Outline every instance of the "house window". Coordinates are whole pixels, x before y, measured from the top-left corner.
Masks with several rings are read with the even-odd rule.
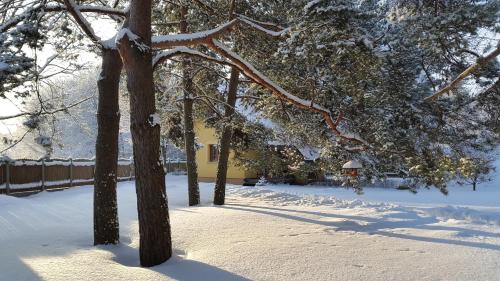
[[[210,144],[209,147],[209,162],[217,162],[219,158],[219,154],[218,145],[214,144]]]

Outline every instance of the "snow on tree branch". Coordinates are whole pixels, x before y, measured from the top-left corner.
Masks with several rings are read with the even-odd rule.
[[[205,60],[212,61],[223,65],[234,66],[234,64],[226,60],[210,56],[196,50],[185,47],[178,47],[167,51],[163,51],[154,56],[153,61],[153,68],[155,68],[164,61],[178,55],[186,55],[193,56],[201,58]]]
[[[91,25],[81,13],[78,7],[74,2],[73,0],[64,0],[64,2],[68,11],[73,17],[80,27],[84,32],[93,42],[98,44],[102,46],[101,39],[95,33]]]
[[[120,44],[122,40],[123,40],[126,36],[129,42],[133,42],[138,49],[143,52],[147,51],[150,47],[143,43],[140,37],[127,28],[122,28],[114,38],[116,44]]]
[[[179,46],[184,46],[195,45],[204,43],[211,38],[215,38],[220,36],[231,28],[238,23],[238,19],[233,19],[233,20],[213,29],[199,32],[191,33],[154,36],[152,38],[152,46],[155,48],[161,48],[161,49]]]
[[[458,82],[459,83],[478,69],[489,62],[496,58],[500,53],[500,43],[494,51],[484,57],[478,59],[476,63],[472,65],[465,70],[455,79],[449,84],[441,90],[426,98],[424,100],[428,101],[436,100],[440,96],[448,92],[457,86]]]
[[[274,28],[281,30],[284,30],[289,28],[286,28],[277,24],[271,22],[267,22],[259,21],[241,14],[236,14],[236,16],[242,19],[245,19],[252,22],[257,24],[263,27]]]
[[[247,24],[255,29],[265,33],[269,35],[274,37],[278,37],[283,35],[287,33],[290,29],[288,28],[283,29],[279,31],[275,31],[264,28],[263,26],[251,20],[244,18],[240,18],[241,21]]]
[[[319,105],[313,103],[313,101],[303,99],[289,93],[278,85],[273,82],[267,77],[256,69],[249,63],[218,41],[214,39],[206,45],[211,49],[217,53],[233,62],[236,67],[247,76],[282,99],[287,101],[299,108],[315,112],[320,113],[335,135],[342,139],[348,140],[360,143],[369,147],[371,146],[362,138],[358,134],[347,132],[339,127],[342,117],[335,121],[332,116],[331,112],[327,109]]]
[[[26,9],[26,10],[19,14],[11,17],[10,19],[5,21],[1,26],[0,24],[0,32],[5,32],[9,29],[15,26],[24,20],[27,19],[33,15],[33,13],[39,12],[44,8],[44,4],[39,4],[41,5],[36,5],[32,7]]]
[[[236,25],[242,23],[248,25],[258,31],[263,32],[272,37],[279,37],[289,31],[289,29],[285,29],[278,31],[270,30],[255,22],[245,17],[236,17],[236,18],[213,29],[199,32],[192,33],[152,36],[152,48],[163,49],[180,46],[187,46],[201,44],[205,44],[211,41],[211,39],[219,37],[223,35]]]

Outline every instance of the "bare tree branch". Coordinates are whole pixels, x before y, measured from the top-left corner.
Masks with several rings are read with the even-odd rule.
[[[8,150],[12,148],[21,142],[22,142],[22,141],[28,134],[29,133],[33,130],[32,129],[28,129],[21,137],[21,138],[17,140],[12,144],[6,148],[0,151],[0,154],[3,153]]]
[[[34,116],[51,115],[60,112],[65,111],[69,109],[79,105],[91,99],[92,97],[93,96],[89,96],[68,106],[64,106],[60,108],[54,110],[48,111],[44,109],[41,109],[36,112],[23,112],[18,114],[7,116],[0,116],[0,121],[16,118],[24,116]]]

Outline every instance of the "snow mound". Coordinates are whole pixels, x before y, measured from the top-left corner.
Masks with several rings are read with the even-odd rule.
[[[389,210],[398,207],[397,205],[382,203],[373,203],[362,201],[358,199],[352,200],[343,200],[330,196],[310,195],[312,194],[304,195],[298,195],[256,187],[248,187],[230,186],[227,191],[228,195],[246,198],[258,199],[282,206],[292,205],[307,206],[331,206],[337,208],[374,208],[382,210]]]
[[[453,220],[464,221],[469,223],[485,225],[500,225],[500,218],[498,213],[492,212],[490,213],[471,209],[466,207],[452,206],[448,206],[444,207],[439,207],[433,208],[423,209],[423,213],[427,215],[435,217],[441,220]]]
[[[259,201],[271,203],[276,206],[305,206],[309,207],[326,206],[341,209],[370,208],[372,211],[379,212],[393,211],[416,215],[420,217],[434,217],[440,221],[447,221],[454,220],[467,223],[481,225],[500,225],[500,216],[498,212],[491,211],[475,210],[470,208],[457,206],[451,206],[428,208],[411,207],[403,206],[397,204],[372,202],[363,201],[358,199],[351,200],[339,199],[332,196],[328,196],[312,194],[294,194],[286,192],[271,190],[260,187],[228,186],[227,194],[232,197],[255,199]]]

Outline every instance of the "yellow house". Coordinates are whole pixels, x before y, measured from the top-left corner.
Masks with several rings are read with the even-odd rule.
[[[214,128],[207,128],[202,121],[197,121],[194,123],[197,142],[202,145],[201,149],[197,150],[196,157],[199,181],[204,182],[214,182],[216,177],[218,156],[218,140]],[[234,184],[242,184],[245,178],[257,178],[257,173],[253,171],[247,171],[240,167],[235,165],[234,155],[234,151],[230,151],[227,175],[227,182]]]

